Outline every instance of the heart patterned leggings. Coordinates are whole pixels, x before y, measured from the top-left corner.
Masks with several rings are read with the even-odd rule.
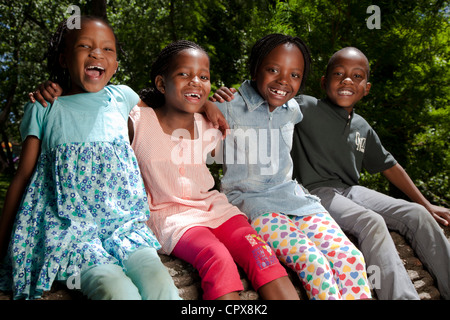
[[[354,299],[366,299],[371,298],[370,288],[368,283],[364,259],[362,254],[350,241],[330,215],[326,212],[305,216],[294,216],[281,213],[269,213],[259,216],[251,224],[261,237],[272,247],[280,261],[289,267],[297,273],[310,299],[330,300],[337,299],[349,300]]]

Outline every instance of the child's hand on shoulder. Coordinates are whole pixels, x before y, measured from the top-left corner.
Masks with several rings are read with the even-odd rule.
[[[229,129],[230,129],[228,123],[222,113],[217,106],[213,103],[207,100],[203,108],[205,114],[207,119],[213,124],[214,128],[220,130],[223,136],[224,137],[225,137]]]
[[[46,81],[46,82],[39,84],[34,92],[29,92],[29,97],[31,102],[34,103],[37,101],[42,105],[47,108],[47,104],[46,100],[52,103],[56,100],[58,96],[61,96],[63,91],[61,87],[56,83],[54,83],[50,81]]]
[[[222,86],[209,98],[210,101],[215,102],[223,102],[228,101],[228,102],[234,99],[234,93],[236,93],[238,91],[234,88],[230,88]]]

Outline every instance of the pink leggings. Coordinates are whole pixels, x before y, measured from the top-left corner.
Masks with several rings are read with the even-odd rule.
[[[194,227],[188,230],[181,238],[172,252],[173,255],[190,263],[198,270],[202,280],[203,298],[207,300],[215,299],[232,292],[244,290],[242,284],[236,263],[245,271],[255,290],[274,280],[287,275],[285,268],[281,265],[272,250],[258,235],[248,222],[245,216],[235,216],[217,228],[213,229],[205,227]]]

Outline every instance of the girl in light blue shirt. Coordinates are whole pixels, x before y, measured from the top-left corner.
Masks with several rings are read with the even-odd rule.
[[[369,299],[371,295],[366,273],[364,258],[357,248],[351,243],[320,203],[320,199],[310,194],[292,178],[293,163],[290,154],[292,143],[294,125],[302,120],[302,114],[294,98],[304,84],[311,62],[308,48],[300,38],[277,34],[271,34],[259,40],[252,49],[250,60],[250,73],[252,78],[242,83],[235,98],[225,103],[217,103],[229,124],[231,131],[226,137],[223,149],[223,160],[224,175],[221,182],[222,189],[231,203],[237,206],[248,215],[255,229],[272,247],[280,259],[298,274],[310,299]],[[214,95],[213,99],[221,101],[224,89]]]

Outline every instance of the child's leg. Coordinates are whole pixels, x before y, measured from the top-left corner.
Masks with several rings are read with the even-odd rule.
[[[416,203],[401,199],[397,199],[367,188],[360,186],[354,186],[345,190],[344,195],[356,204],[374,212],[382,216],[389,230],[398,232],[405,237],[421,261],[436,280],[438,288],[442,298],[448,300],[450,299],[450,246],[449,241],[440,226],[430,213],[422,206]],[[385,273],[385,267],[381,265],[377,265],[382,269],[381,273]],[[379,285],[383,286],[383,280]],[[370,240],[374,243],[374,238]]]
[[[194,227],[185,232],[177,244],[172,252],[173,255],[188,262],[194,266],[198,271],[202,280],[203,298],[209,300],[228,297],[232,297],[230,294],[243,290],[243,287],[237,267],[227,248],[214,235],[209,228],[203,227]],[[233,295],[233,298],[238,298],[238,295]]]
[[[127,277],[120,266],[113,264],[104,264],[95,266],[81,273],[80,288],[82,293],[92,300],[141,300],[141,297],[136,286],[133,283],[130,278]]]
[[[306,236],[285,214],[269,213],[259,217],[252,222],[253,227],[274,250],[278,258],[298,274],[310,299],[318,299],[322,300],[333,299],[341,299],[341,295],[332,274],[329,263],[325,257]]]
[[[126,274],[133,282],[136,285],[143,300],[180,300],[177,287],[175,285],[167,269],[163,264],[154,248],[145,247],[131,254],[128,259],[123,262],[126,269]]]
[[[310,216],[289,216],[298,228],[303,231],[306,235],[321,251],[329,261],[336,281],[340,290],[343,299],[366,299],[371,297],[370,288],[368,284],[364,258],[361,252],[353,245],[328,213],[320,213]]]
[[[273,251],[260,237],[250,225],[246,217],[242,216],[235,216],[227,221],[217,228],[212,230],[216,237],[226,246],[234,260],[246,273],[255,290],[258,291],[263,299],[290,300],[299,299],[298,295],[292,283],[288,277],[285,268],[280,264]]]
[[[374,289],[379,300],[420,300],[417,292],[398,254],[394,243],[384,220],[379,214],[356,203],[351,199],[347,198],[346,192],[355,187],[351,187],[346,189],[326,188],[319,188],[312,191],[321,198],[321,202],[342,230],[356,237],[358,241],[358,245],[365,258],[366,264],[380,268],[378,274],[377,283],[374,283]],[[370,195],[380,203],[386,202],[384,200]]]

